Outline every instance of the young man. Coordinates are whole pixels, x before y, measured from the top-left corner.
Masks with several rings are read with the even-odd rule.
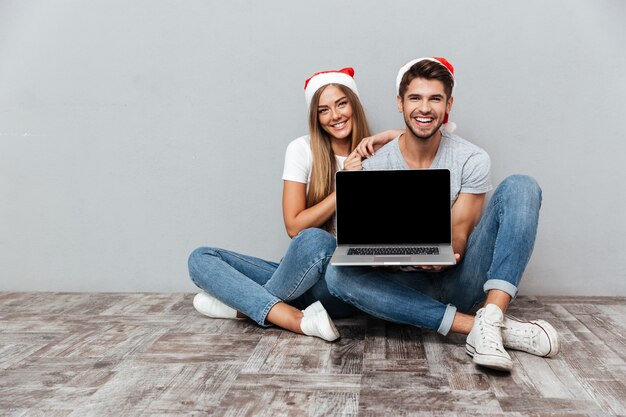
[[[451,133],[447,120],[453,103],[454,69],[444,58],[421,58],[412,61],[400,69],[397,79],[398,107],[406,124],[406,131],[362,163],[364,170],[446,168],[451,171],[452,242],[458,265],[449,268],[435,266],[395,270],[385,268],[329,266],[326,273],[328,288],[332,294],[374,316],[387,320],[435,330],[444,335],[451,331],[467,335],[466,350],[476,364],[506,372],[512,370],[512,361],[505,348],[521,350],[540,356],[555,356],[559,350],[559,339],[555,329],[545,321],[522,322],[503,314],[514,297],[534,246],[541,200],[541,190],[535,180],[526,176],[513,176],[505,179],[496,190],[482,215],[486,192],[491,190],[489,157],[484,150]],[[475,316],[469,314],[485,301]],[[406,195],[407,200],[416,198]]]

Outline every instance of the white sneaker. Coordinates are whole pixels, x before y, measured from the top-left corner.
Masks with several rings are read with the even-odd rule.
[[[305,335],[318,337],[330,342],[337,339],[341,336],[320,301],[317,301],[302,311],[303,315],[300,326],[302,331]]]
[[[321,302],[320,301],[316,301],[307,307],[303,310],[302,311],[306,317],[307,313],[309,315],[322,311],[326,311]]]
[[[502,341],[502,335],[501,328],[503,325],[503,314],[499,307],[494,304],[489,304],[477,311],[473,327],[466,341],[466,352],[473,357],[473,362],[481,366],[502,371],[511,371],[512,367],[512,361],[509,355],[504,348]]]
[[[212,318],[233,319],[237,318],[237,311],[223,303],[214,297],[205,292],[200,292],[193,298],[193,306],[199,313]]]
[[[506,348],[523,351],[531,354],[543,357],[554,357],[560,350],[560,342],[558,334],[555,328],[550,324],[543,320],[524,321],[511,316],[505,316],[502,329],[502,334],[503,344]]]

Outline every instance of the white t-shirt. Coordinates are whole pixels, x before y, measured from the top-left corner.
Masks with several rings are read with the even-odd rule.
[[[282,179],[285,180],[309,184],[310,182],[313,159],[311,148],[309,134],[298,138],[289,143],[285,154],[284,169]],[[335,156],[338,164],[339,169],[343,169],[344,163],[347,157],[341,156]]]

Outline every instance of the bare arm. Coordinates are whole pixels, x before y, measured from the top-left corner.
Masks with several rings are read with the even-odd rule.
[[[482,208],[485,198],[485,194],[476,194],[460,193],[452,208],[452,245],[457,263],[461,260],[464,254],[469,236],[480,219]],[[447,268],[446,266],[437,265],[435,266],[429,265],[412,267],[416,269],[431,270],[440,271]]]
[[[283,213],[284,221],[287,232],[290,237],[294,237],[301,231],[307,228],[314,227],[320,227],[329,220],[335,211],[335,191],[317,204],[308,208],[306,206],[306,184],[293,181],[289,181],[285,180],[283,191]]]
[[[378,149],[392,140],[404,132],[404,130],[387,130],[363,139],[355,149],[356,152],[363,158],[368,158],[372,156]]]
[[[485,199],[485,194],[476,194],[460,193],[452,208],[452,244],[455,254],[459,254],[461,259],[465,252],[468,238],[472,231],[479,221]]]

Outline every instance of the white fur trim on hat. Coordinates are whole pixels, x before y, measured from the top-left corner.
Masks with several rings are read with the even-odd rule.
[[[436,58],[428,57],[422,57],[413,60],[401,67],[398,73],[396,80],[396,91],[399,96],[399,92],[400,84],[405,73],[415,64],[421,61],[425,60],[429,61],[436,62],[446,67],[452,76],[453,80],[453,86],[456,86],[456,80],[453,72],[449,68]]]
[[[355,71],[351,68],[345,68],[338,71],[329,71],[317,73],[307,80],[305,84],[305,98],[308,106],[310,106],[312,98],[317,90],[326,85],[331,84],[339,84],[350,88],[358,97],[359,95],[355,81],[353,77]]]

